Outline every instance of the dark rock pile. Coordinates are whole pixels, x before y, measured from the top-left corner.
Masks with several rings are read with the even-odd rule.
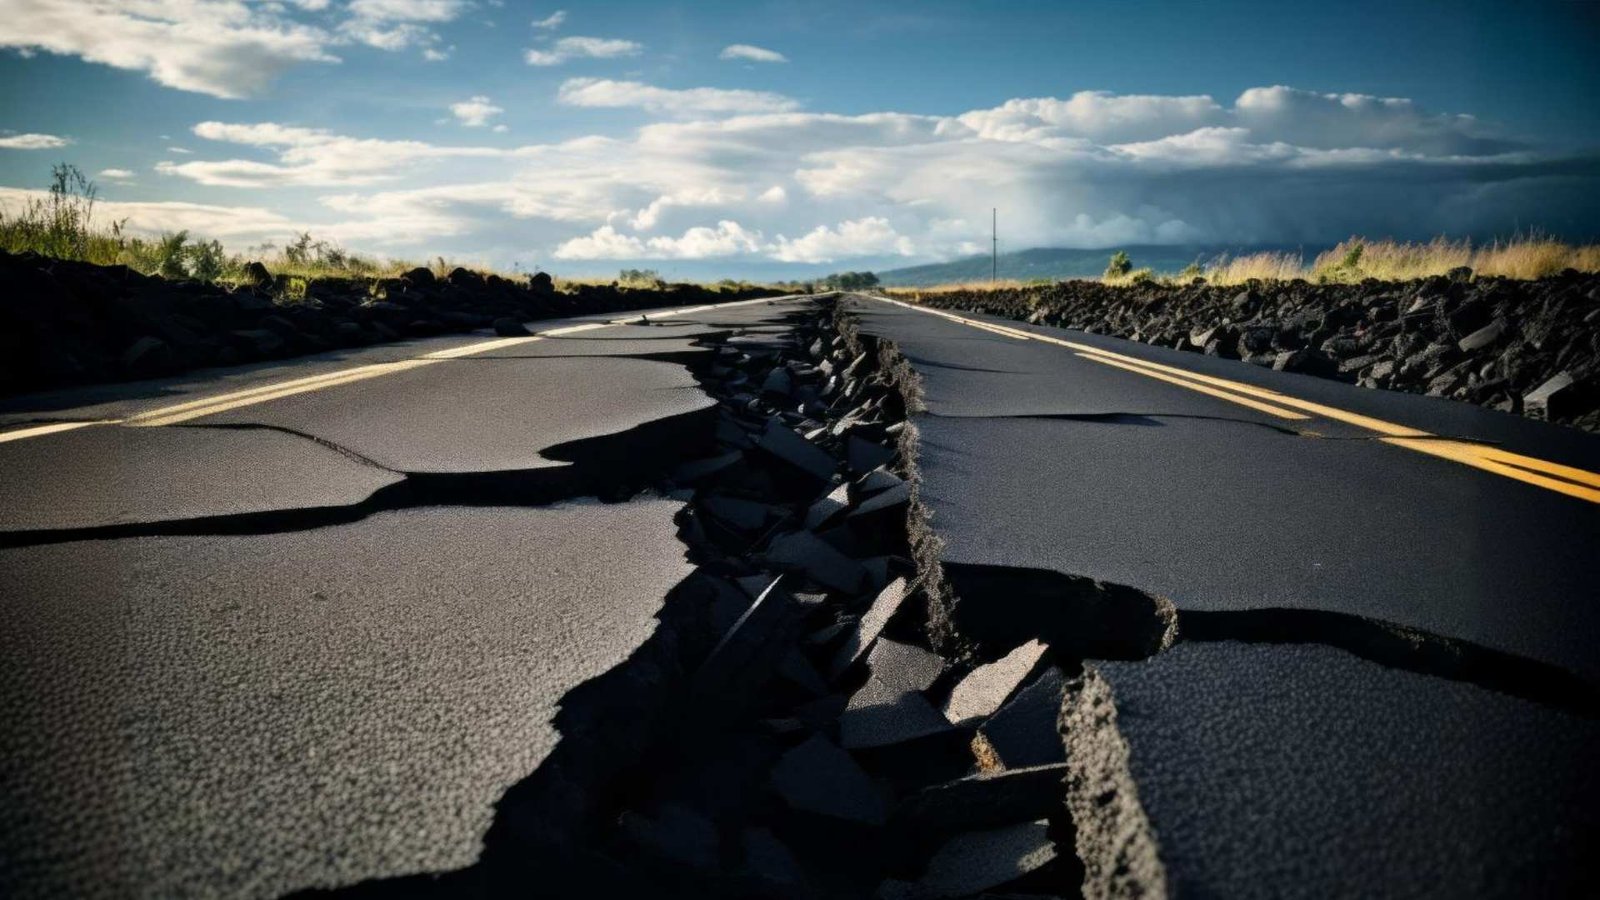
[[[1148,283],[1117,287],[1082,280],[1020,289],[920,293],[915,299],[932,307],[992,313],[1034,323],[1104,334],[1379,388],[1444,397],[1596,431],[1600,429],[1600,276],[1573,272],[1535,281],[1473,277],[1461,269],[1449,277],[1441,276],[1405,282],[1365,281],[1359,284],[1259,283],[1231,287]]]
[[[523,333],[522,321],[581,314],[728,301],[777,294],[772,290],[714,291],[692,285],[673,285],[661,290],[582,285],[572,292],[557,292],[546,273],[518,281],[458,268],[442,279],[423,267],[386,279],[327,278],[308,281],[272,275],[257,262],[248,268],[253,284],[235,287],[146,276],[122,266],[105,267],[35,256],[0,254],[0,395],[79,383],[158,377],[204,366],[224,366],[417,337],[490,328],[504,334]]]

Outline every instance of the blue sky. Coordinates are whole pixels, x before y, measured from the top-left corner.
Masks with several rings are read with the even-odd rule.
[[[686,277],[787,274],[908,264],[987,249],[988,207],[1000,206],[1004,246],[1113,246],[1132,243],[1327,243],[1353,232],[1413,237],[1445,232],[1483,237],[1534,226],[1578,239],[1600,236],[1599,4],[1380,3],[693,3],[526,4],[488,0],[8,0],[0,48],[0,203],[18,203],[63,159],[98,177],[106,212],[147,231],[186,227],[242,248],[307,229],[359,250],[410,258],[432,255],[593,275],[641,263]]]

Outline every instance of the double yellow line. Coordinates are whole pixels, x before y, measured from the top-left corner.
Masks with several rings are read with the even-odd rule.
[[[1259,387],[1108,351],[1091,345],[978,320],[901,301],[884,300],[889,303],[1018,340],[1031,340],[1068,348],[1081,358],[1177,386],[1287,420],[1302,421],[1316,417],[1341,422],[1377,433],[1381,442],[1448,460],[1590,502],[1600,504],[1600,474],[1504,450],[1497,447],[1439,437],[1428,432]]]
[[[38,437],[96,425],[121,425],[131,427],[156,427],[170,425],[274,400],[407,371],[445,361],[509,348],[551,337],[560,337],[592,330],[641,322],[648,317],[665,318],[716,309],[766,302],[774,298],[757,299],[666,310],[607,321],[587,323],[551,329],[533,335],[499,338],[433,352],[416,358],[360,366],[193,400],[148,411],[124,418],[58,422],[0,432],[0,443]]]

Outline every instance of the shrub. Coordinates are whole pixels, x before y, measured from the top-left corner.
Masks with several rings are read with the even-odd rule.
[[[1111,256],[1103,276],[1107,280],[1118,279],[1126,276],[1133,270],[1133,264],[1126,252],[1119,250]]]

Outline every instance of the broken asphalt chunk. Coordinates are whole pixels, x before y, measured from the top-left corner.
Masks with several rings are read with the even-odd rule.
[[[820,481],[830,481],[837,470],[836,461],[824,451],[787,428],[777,419],[768,422],[757,445],[759,449],[791,467]]]
[[[909,504],[911,497],[909,484],[902,482],[868,498],[849,514],[850,522],[860,523],[879,515],[888,514]]]
[[[897,687],[871,675],[863,687],[852,696],[848,706],[840,718],[840,745],[850,750],[888,746],[948,731],[952,728],[920,692]]]
[[[1048,646],[1037,640],[1033,640],[1017,647],[1000,659],[978,667],[957,683],[944,707],[944,714],[955,725],[993,716],[1005,702],[1036,669],[1044,658]]]
[[[774,507],[756,502],[733,497],[715,495],[704,499],[703,504],[706,511],[715,518],[738,531],[752,532],[760,529],[766,524],[768,515],[774,511]]]
[[[980,727],[979,734],[1006,769],[1052,764],[1065,760],[1065,750],[1057,725],[1065,694],[1065,680],[1059,667],[1050,666]]]
[[[847,441],[847,461],[851,469],[858,473],[866,473],[880,466],[886,465],[894,459],[894,451],[887,447],[866,440],[852,434]]]
[[[712,457],[689,461],[678,467],[670,476],[671,480],[677,483],[691,483],[721,471],[737,463],[741,457],[740,451],[731,451],[727,453]]]
[[[1053,861],[1058,853],[1048,834],[1048,822],[1042,820],[1002,828],[971,832],[957,836],[942,846],[929,861],[925,875],[916,883],[914,896],[937,898],[963,897],[1013,882]]]
[[[868,667],[873,677],[892,687],[907,691],[923,691],[928,689],[942,672],[944,665],[943,659],[930,651],[917,646],[880,638],[868,655]]]
[[[859,562],[845,555],[808,531],[798,531],[781,535],[772,541],[764,557],[768,564],[785,570],[798,572],[819,585],[848,593],[856,592],[865,577],[865,572]]]
[[[859,496],[865,497],[904,484],[903,480],[881,467],[869,472],[856,482],[856,490]]]
[[[907,584],[905,578],[897,578],[878,593],[869,609],[856,624],[856,630],[848,636],[835,655],[829,673],[830,677],[836,679],[858,659],[862,657],[905,599]]]
[[[992,828],[1047,818],[1063,810],[1066,803],[1064,781],[1068,771],[1066,763],[982,773],[925,788],[906,798],[893,812],[894,827],[908,829],[920,838],[942,837],[964,831]]]
[[[805,527],[809,529],[815,529],[824,524],[836,514],[846,509],[848,504],[848,485],[838,485],[830,493],[816,501],[808,510],[805,520]]]
[[[792,809],[870,825],[882,825],[886,819],[884,803],[870,779],[848,754],[820,735],[816,735],[786,753],[774,767],[771,777],[772,786]]]

